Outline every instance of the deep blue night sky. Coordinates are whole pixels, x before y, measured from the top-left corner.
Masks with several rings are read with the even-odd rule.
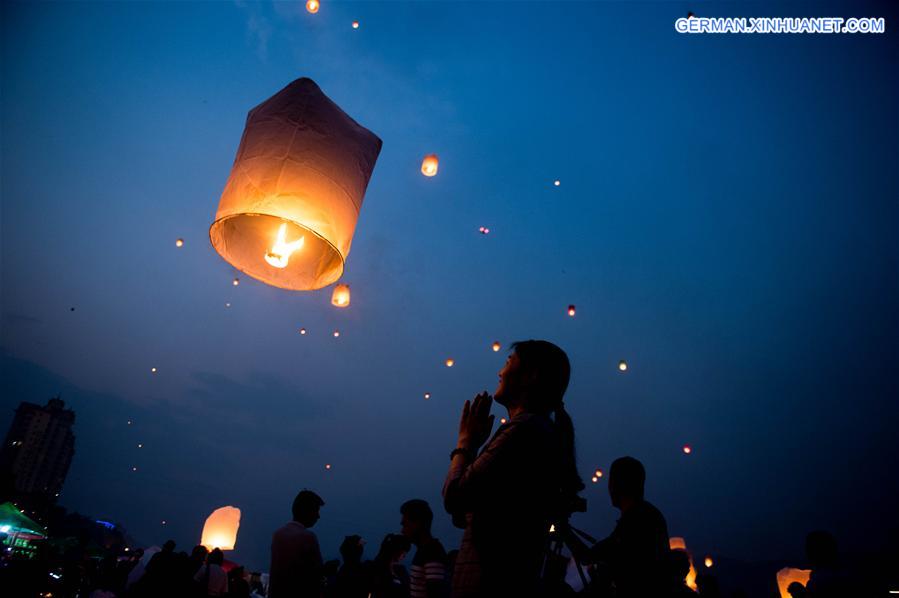
[[[492,353],[490,343],[545,337],[566,349],[574,367],[566,404],[575,421],[582,475],[627,453],[644,461],[648,471],[647,494],[692,549],[742,559],[801,558],[805,532],[830,528],[848,551],[865,551],[882,540],[886,522],[896,525],[899,398],[899,134],[896,9],[888,3],[809,4],[324,2],[316,16],[288,3],[4,3],[2,10],[2,388],[0,432],[4,433],[20,400],[43,403],[57,393],[76,410],[76,455],[60,501],[68,509],[119,522],[142,544],[160,544],[170,537],[189,550],[210,510],[228,504],[242,508],[243,522],[234,559],[265,570],[271,532],[289,518],[291,499],[304,486],[320,492],[327,504],[316,529],[327,558],[346,534],[361,533],[372,558],[385,532],[399,530],[399,504],[412,496],[428,499],[437,513],[436,532],[450,548],[459,540],[439,502],[462,401],[494,386],[506,352]],[[299,76],[309,76],[350,115],[384,139],[343,278],[353,289],[352,306],[340,312],[329,304],[330,292],[290,293],[241,277],[211,249],[207,233],[239,142],[247,111]],[[888,21],[885,35],[680,35],[672,25],[690,9],[703,16],[883,16]],[[589,512],[573,522],[596,536],[608,534],[616,521],[604,484],[588,484]],[[439,154],[439,176],[428,180],[419,173],[421,157]]]

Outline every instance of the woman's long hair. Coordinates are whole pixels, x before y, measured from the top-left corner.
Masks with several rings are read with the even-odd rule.
[[[577,494],[586,487],[577,471],[574,427],[572,419],[564,408],[563,397],[570,379],[570,364],[566,353],[556,345],[547,341],[537,340],[518,341],[512,345],[512,350],[518,357],[524,370],[536,373],[534,391],[529,394],[530,408],[539,412],[554,413],[554,422],[557,434],[562,465],[560,480],[560,510],[571,512],[579,501]]]

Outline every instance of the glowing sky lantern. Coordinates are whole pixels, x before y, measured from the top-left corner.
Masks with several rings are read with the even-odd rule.
[[[429,154],[423,159],[421,167],[421,171],[425,176],[432,177],[436,175],[438,170],[438,158],[436,154]]]
[[[555,180],[554,182],[554,186],[559,187],[561,183],[560,180]]]
[[[501,348],[501,344],[497,341],[495,341],[492,345],[492,350],[495,352],[499,352]]]
[[[305,328],[301,328],[299,331],[300,334],[302,335],[306,335],[307,331]]]
[[[350,287],[345,284],[339,284],[335,286],[332,295],[331,302],[334,306],[342,308],[350,306]]]
[[[591,480],[593,483],[597,483],[599,479],[597,476],[593,476],[591,479]]]
[[[669,548],[672,550],[683,550],[688,555],[690,566],[689,571],[685,579],[686,585],[695,591],[697,588],[696,581],[696,572],[693,563],[692,556],[687,549],[684,538],[680,537],[669,537]]]
[[[489,228],[481,226],[480,228],[479,226],[479,232],[484,235],[489,234],[490,231]]]
[[[331,464],[326,464],[325,467],[326,470],[330,470],[331,468]]]
[[[569,305],[567,309],[567,312],[569,316],[574,317],[576,313],[576,310],[575,305]]]
[[[235,277],[232,282],[233,286],[238,286],[240,283],[239,278],[237,277]]]
[[[425,392],[424,395],[424,399],[426,400],[430,399],[431,395],[429,392]]]
[[[796,582],[806,586],[810,577],[811,570],[805,570],[793,568],[783,568],[777,572],[776,576],[778,588],[781,598],[792,598],[787,590],[791,583]]]
[[[320,3],[319,0],[307,0],[306,5],[306,9],[309,13],[313,14],[317,13],[320,7]]]
[[[689,445],[684,445],[682,449],[683,453],[688,455],[692,453],[692,447]]]
[[[711,568],[714,564],[713,560],[710,556],[706,556],[704,560],[704,564],[707,568]]]
[[[354,29],[358,29],[359,27],[359,22],[357,21],[353,21],[352,24],[352,28]]]
[[[604,473],[603,473],[602,469],[596,469],[594,473],[594,476],[598,478],[599,478],[603,477]]]
[[[503,425],[507,423],[507,422],[506,418],[502,417],[500,421]]]
[[[213,511],[206,520],[203,529],[200,544],[211,551],[216,548],[223,550],[233,550],[235,546],[239,527],[241,514],[240,509],[230,506],[224,506]]]
[[[454,365],[454,360],[450,358],[451,359],[446,359],[445,363],[446,367],[453,367]]]
[[[155,367],[151,367],[151,373],[157,373],[157,368]]]
[[[336,339],[337,338],[341,335],[340,334],[339,330],[335,330],[333,333],[333,335]]]
[[[215,219],[209,230],[211,244],[225,260],[242,272],[272,286],[292,290],[315,290],[336,282],[343,273],[365,192],[381,147],[381,139],[358,124],[329,99],[311,79],[301,77],[249,112],[243,134],[231,172],[221,197]]]
[[[618,369],[622,372],[627,371],[628,367],[628,365],[626,361],[622,360],[618,362]]]
[[[183,239],[179,238],[175,241],[176,247],[181,247],[185,244],[184,243]]]

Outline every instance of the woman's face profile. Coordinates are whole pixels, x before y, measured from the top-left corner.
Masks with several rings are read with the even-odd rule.
[[[496,390],[494,393],[494,400],[501,405],[508,406],[503,397],[510,397],[515,395],[519,377],[520,367],[520,360],[517,354],[511,353],[507,359],[503,367],[499,372],[499,382]]]

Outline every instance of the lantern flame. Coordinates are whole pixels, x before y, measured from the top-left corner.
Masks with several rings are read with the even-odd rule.
[[[285,268],[288,264],[289,259],[292,254],[303,247],[304,241],[304,237],[300,237],[298,240],[288,243],[286,241],[287,224],[282,222],[277,234],[275,243],[269,251],[264,256],[267,263],[276,268]]]

